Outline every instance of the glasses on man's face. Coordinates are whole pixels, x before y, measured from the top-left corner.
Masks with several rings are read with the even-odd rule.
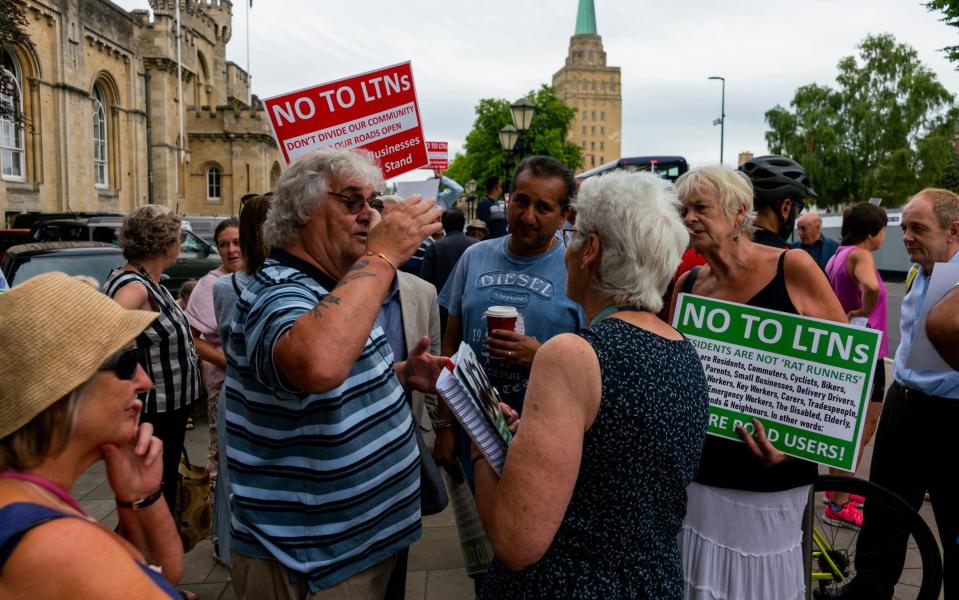
[[[109,357],[101,364],[98,370],[103,371],[113,371],[119,379],[126,380],[132,380],[136,373],[140,354],[138,348],[134,347],[122,349]]]
[[[562,236],[564,245],[568,247],[575,239],[575,235],[578,230],[574,228],[563,228],[562,231]]]
[[[383,208],[383,203],[376,193],[367,198],[358,192],[354,192],[350,194],[344,194],[331,191],[327,193],[340,199],[344,204],[348,213],[354,215],[360,213],[364,208],[368,204],[376,210],[381,212]]]

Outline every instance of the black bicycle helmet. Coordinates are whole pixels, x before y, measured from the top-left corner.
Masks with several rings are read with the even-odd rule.
[[[754,191],[754,208],[759,209],[767,206],[775,208],[787,197],[791,198],[794,204],[802,209],[806,197],[818,197],[811,185],[808,175],[800,164],[788,157],[776,155],[767,155],[750,159],[738,168],[750,178]]]

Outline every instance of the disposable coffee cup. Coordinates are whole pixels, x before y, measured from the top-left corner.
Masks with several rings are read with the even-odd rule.
[[[503,306],[492,306],[487,309],[485,313],[489,333],[496,329],[510,331],[515,331],[519,313],[515,307]]]

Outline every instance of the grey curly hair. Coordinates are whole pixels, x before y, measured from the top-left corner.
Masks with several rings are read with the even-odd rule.
[[[315,207],[323,201],[332,184],[349,180],[358,180],[371,186],[376,190],[382,190],[384,183],[383,177],[379,169],[366,152],[344,149],[322,148],[304,155],[288,167],[279,178],[275,188],[270,209],[263,227],[263,236],[267,245],[282,248],[293,244],[299,237],[301,228],[308,222]]]
[[[124,257],[129,260],[139,260],[147,258],[163,253],[174,243],[180,239],[180,218],[169,208],[164,206],[151,204],[139,207],[126,216],[121,227],[118,232],[118,241]]]

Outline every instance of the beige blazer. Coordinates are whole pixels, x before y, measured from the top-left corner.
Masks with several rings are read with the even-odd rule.
[[[434,286],[414,275],[398,271],[398,290],[407,351],[411,351],[422,336],[426,335],[430,337],[430,354],[440,355],[440,321],[436,290]],[[411,395],[413,418],[419,429],[427,446],[432,449],[435,439],[430,413],[435,413],[438,399],[434,395],[413,391]]]

